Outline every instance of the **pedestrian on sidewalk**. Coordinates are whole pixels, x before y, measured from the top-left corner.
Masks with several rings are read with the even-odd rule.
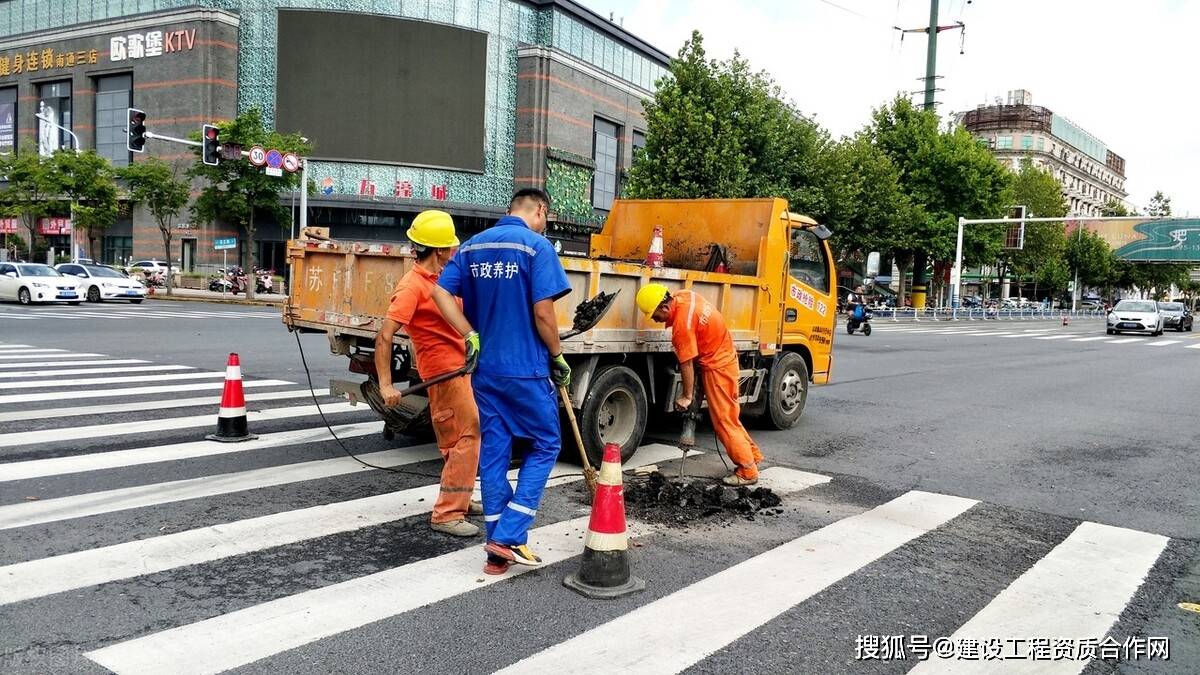
[[[392,294],[386,318],[375,340],[375,363],[382,398],[388,407],[398,405],[402,394],[395,388],[392,375],[393,339],[399,329],[404,328],[412,343],[418,373],[424,381],[463,368],[466,363],[466,350],[460,335],[446,320],[431,296],[439,276],[459,244],[451,216],[443,211],[429,210],[419,214],[408,231],[416,256],[416,263],[399,282]],[[470,373],[428,387],[430,412],[439,449],[444,460],[439,494],[432,511],[431,529],[455,536],[469,537],[479,534],[479,527],[465,519],[472,512],[471,499],[478,467],[480,444],[479,416],[473,395]]]
[[[681,412],[689,409],[694,399],[697,361],[701,370],[704,390],[714,431],[737,469],[723,479],[724,484],[732,486],[754,485],[758,479],[757,464],[764,460],[760,450],[740,421],[739,390],[739,367],[737,353],[722,316],[711,303],[691,290],[682,290],[672,294],[664,285],[651,283],[641,288],[636,297],[636,303],[640,310],[654,321],[666,324],[671,330],[673,347],[680,365],[682,389],[674,407]]]
[[[469,353],[477,354],[478,366],[473,383],[480,414],[482,437],[480,468],[488,558],[485,573],[502,574],[511,563],[536,566],[542,561],[527,545],[528,531],[534,520],[550,471],[561,449],[559,410],[554,383],[565,385],[570,382],[570,369],[561,353],[554,301],[570,292],[570,286],[555,249],[544,236],[550,199],[539,189],[522,189],[512,197],[507,215],[490,228],[468,240],[447,265],[434,292],[439,309],[466,339]],[[520,465],[515,492],[507,479],[514,438],[528,440],[530,448]],[[462,298],[462,309],[453,299]]]

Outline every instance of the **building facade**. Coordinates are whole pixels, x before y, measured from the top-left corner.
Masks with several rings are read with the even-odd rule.
[[[1124,188],[1125,176],[1125,160],[1107,147],[1103,142],[1066,118],[1044,107],[1032,105],[1032,96],[1025,90],[1008,91],[1007,102],[981,106],[957,116],[960,123],[978,139],[992,149],[999,161],[1011,165],[1014,171],[1019,170],[1021,161],[1028,158],[1035,165],[1048,171],[1061,183],[1064,199],[1068,202],[1069,213],[1087,216],[1100,216],[1102,207],[1109,201],[1124,202],[1128,195]]]
[[[543,187],[552,195],[552,234],[567,251],[584,251],[586,235],[602,221],[645,134],[642,106],[669,65],[669,56],[571,0],[433,0],[365,3],[348,0],[142,0],[132,3],[98,3],[87,0],[13,0],[0,4],[0,65],[0,152],[67,147],[34,115],[51,109],[56,120],[77,134],[82,149],[95,148],[118,166],[156,155],[185,168],[196,160],[188,147],[150,139],[144,156],[126,151],[125,107],[144,109],[150,131],[182,138],[205,123],[232,119],[238,112],[257,107],[274,129],[303,134],[312,143],[308,224],[331,227],[332,237],[401,241],[414,214],[431,207],[448,210],[469,235],[501,217],[513,190],[528,186]],[[136,210],[105,235],[103,259],[163,257],[161,238],[149,215]],[[212,240],[238,234],[223,223],[198,223],[181,213],[174,258],[186,269],[198,271],[221,262]],[[265,223],[249,245],[264,266],[282,268],[289,224]],[[12,99],[12,142],[5,148],[5,101]],[[294,193],[280,195],[288,206],[298,203]]]

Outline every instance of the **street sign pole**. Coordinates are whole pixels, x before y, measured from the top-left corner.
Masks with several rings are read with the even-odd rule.
[[[306,157],[300,159],[300,199],[299,232],[302,233],[307,225],[307,178],[308,162]]]
[[[228,277],[227,254],[227,249],[222,249],[223,257],[223,268],[224,272]],[[222,299],[225,300],[226,290],[226,284],[223,279],[221,284],[222,292]]]

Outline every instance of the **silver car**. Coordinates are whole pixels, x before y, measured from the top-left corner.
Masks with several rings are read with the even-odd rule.
[[[1109,313],[1107,319],[1107,334],[1111,335],[1126,332],[1148,332],[1154,336],[1162,335],[1164,328],[1164,318],[1159,310],[1158,303],[1153,300],[1133,300],[1127,299],[1119,302]]]

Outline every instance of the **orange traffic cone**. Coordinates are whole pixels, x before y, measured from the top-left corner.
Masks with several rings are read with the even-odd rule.
[[[1068,326],[1069,324],[1069,320],[1068,316],[1064,313],[1062,315],[1062,325],[1064,326]]]
[[[248,432],[248,428],[239,357],[236,353],[230,353],[228,360],[224,388],[218,416],[218,431],[205,437],[209,440],[224,442],[236,442],[256,439],[257,436]]]
[[[645,262],[645,266],[655,269],[661,269],[664,265],[663,230],[661,224],[654,227],[653,235],[649,250]]]
[[[644,590],[645,581],[632,576],[629,562],[619,445],[611,442],[605,446],[602,465],[599,474],[579,572],[565,576],[563,584],[590,599],[609,599]]]

